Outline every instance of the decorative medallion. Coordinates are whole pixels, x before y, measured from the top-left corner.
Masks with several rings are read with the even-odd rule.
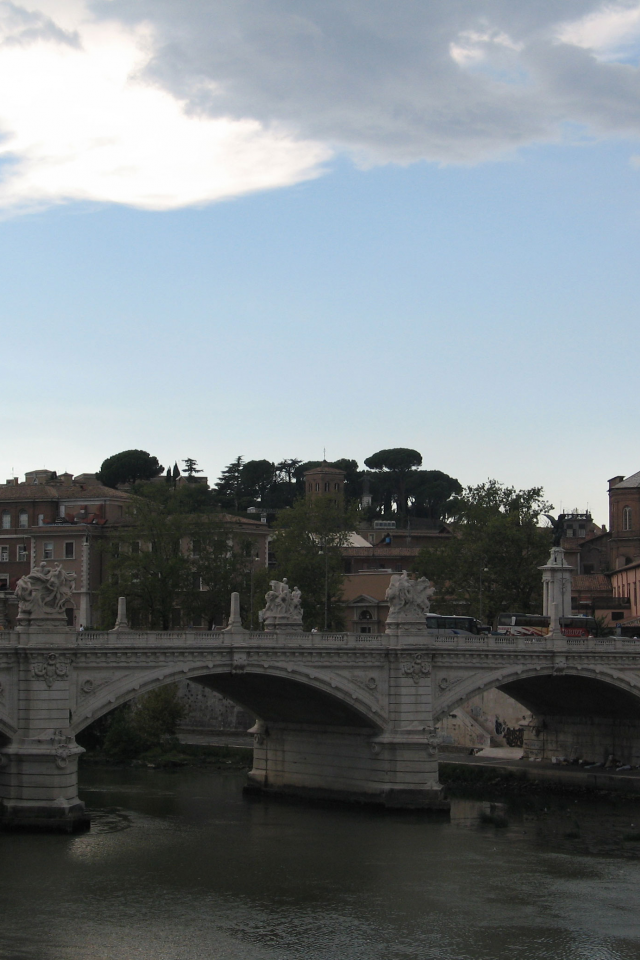
[[[404,675],[410,676],[415,684],[419,683],[421,679],[431,676],[431,667],[430,663],[422,660],[422,655],[417,654],[412,662],[408,661],[404,662],[402,666],[402,671]]]
[[[32,661],[32,674],[35,679],[45,680],[46,686],[51,687],[55,681],[60,681],[67,680],[69,676],[69,671],[72,661],[70,657],[53,653],[49,653],[45,658]]]
[[[377,681],[375,677],[372,676],[367,679],[366,684],[367,688],[371,690],[373,690],[377,688]]]

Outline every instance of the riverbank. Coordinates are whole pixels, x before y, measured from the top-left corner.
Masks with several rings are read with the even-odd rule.
[[[112,767],[159,769],[206,766],[212,769],[249,770],[252,764],[252,748],[221,743],[217,744],[193,744],[176,741],[167,747],[158,747],[144,753],[137,757],[126,760],[110,757],[100,750],[88,751],[80,757],[80,765],[98,765]]]
[[[586,770],[576,766],[555,764],[547,761],[532,761],[471,756],[449,755],[440,756],[439,770],[441,782],[448,787],[481,785],[485,788],[494,786],[497,792],[504,793],[506,788],[511,795],[522,795],[537,791],[603,795],[616,794],[640,800],[640,771],[615,772],[602,768]]]

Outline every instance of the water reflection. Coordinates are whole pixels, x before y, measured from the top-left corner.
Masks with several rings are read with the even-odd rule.
[[[559,802],[546,808],[506,805],[504,826],[488,820],[489,804],[465,799],[454,800],[450,822],[397,813],[382,815],[372,811],[244,801],[241,794],[242,775],[195,770],[174,772],[93,770],[84,772],[84,798],[96,812],[91,832],[77,837],[0,834],[0,904],[3,920],[0,953],[2,960],[265,960],[593,960],[636,960],[640,954],[638,858],[640,843],[625,839],[640,821],[639,806]]]

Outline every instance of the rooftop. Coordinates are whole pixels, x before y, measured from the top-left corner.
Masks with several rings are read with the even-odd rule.
[[[623,480],[613,488],[617,490],[619,489],[630,488],[636,488],[640,487],[640,471],[636,473]]]

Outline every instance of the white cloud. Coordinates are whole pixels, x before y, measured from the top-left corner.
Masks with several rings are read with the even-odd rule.
[[[68,200],[85,200],[126,204],[147,209],[162,210],[212,201],[253,191],[291,184],[317,174],[329,151],[323,145],[290,135],[279,123],[265,124],[251,118],[191,114],[176,96],[143,78],[142,73],[153,47],[153,34],[147,25],[128,27],[113,23],[96,23],[76,16],[74,33],[68,33],[37,11],[28,13],[8,3],[0,3],[0,156],[3,161],[0,185],[0,207],[15,209]]]
[[[413,162],[472,163],[507,155],[523,145],[558,140],[575,124],[593,136],[640,135],[640,72],[633,64],[616,62],[640,37],[640,3],[603,4],[593,0],[393,0],[210,0],[204,3],[159,0],[0,0],[0,207],[12,210],[70,200],[122,203],[148,209],[169,209],[289,184],[318,175],[327,159],[342,150],[364,164]]]
[[[563,24],[558,31],[558,37],[562,42],[575,45],[593,51],[603,59],[621,59],[638,52],[640,45],[640,3],[630,4],[606,4],[599,9],[573,22]]]
[[[523,44],[514,42],[504,31],[492,30],[479,31],[475,30],[467,30],[461,32],[456,39],[450,44],[449,48],[452,59],[462,67],[472,67],[487,60],[496,49],[520,52],[523,48]]]

